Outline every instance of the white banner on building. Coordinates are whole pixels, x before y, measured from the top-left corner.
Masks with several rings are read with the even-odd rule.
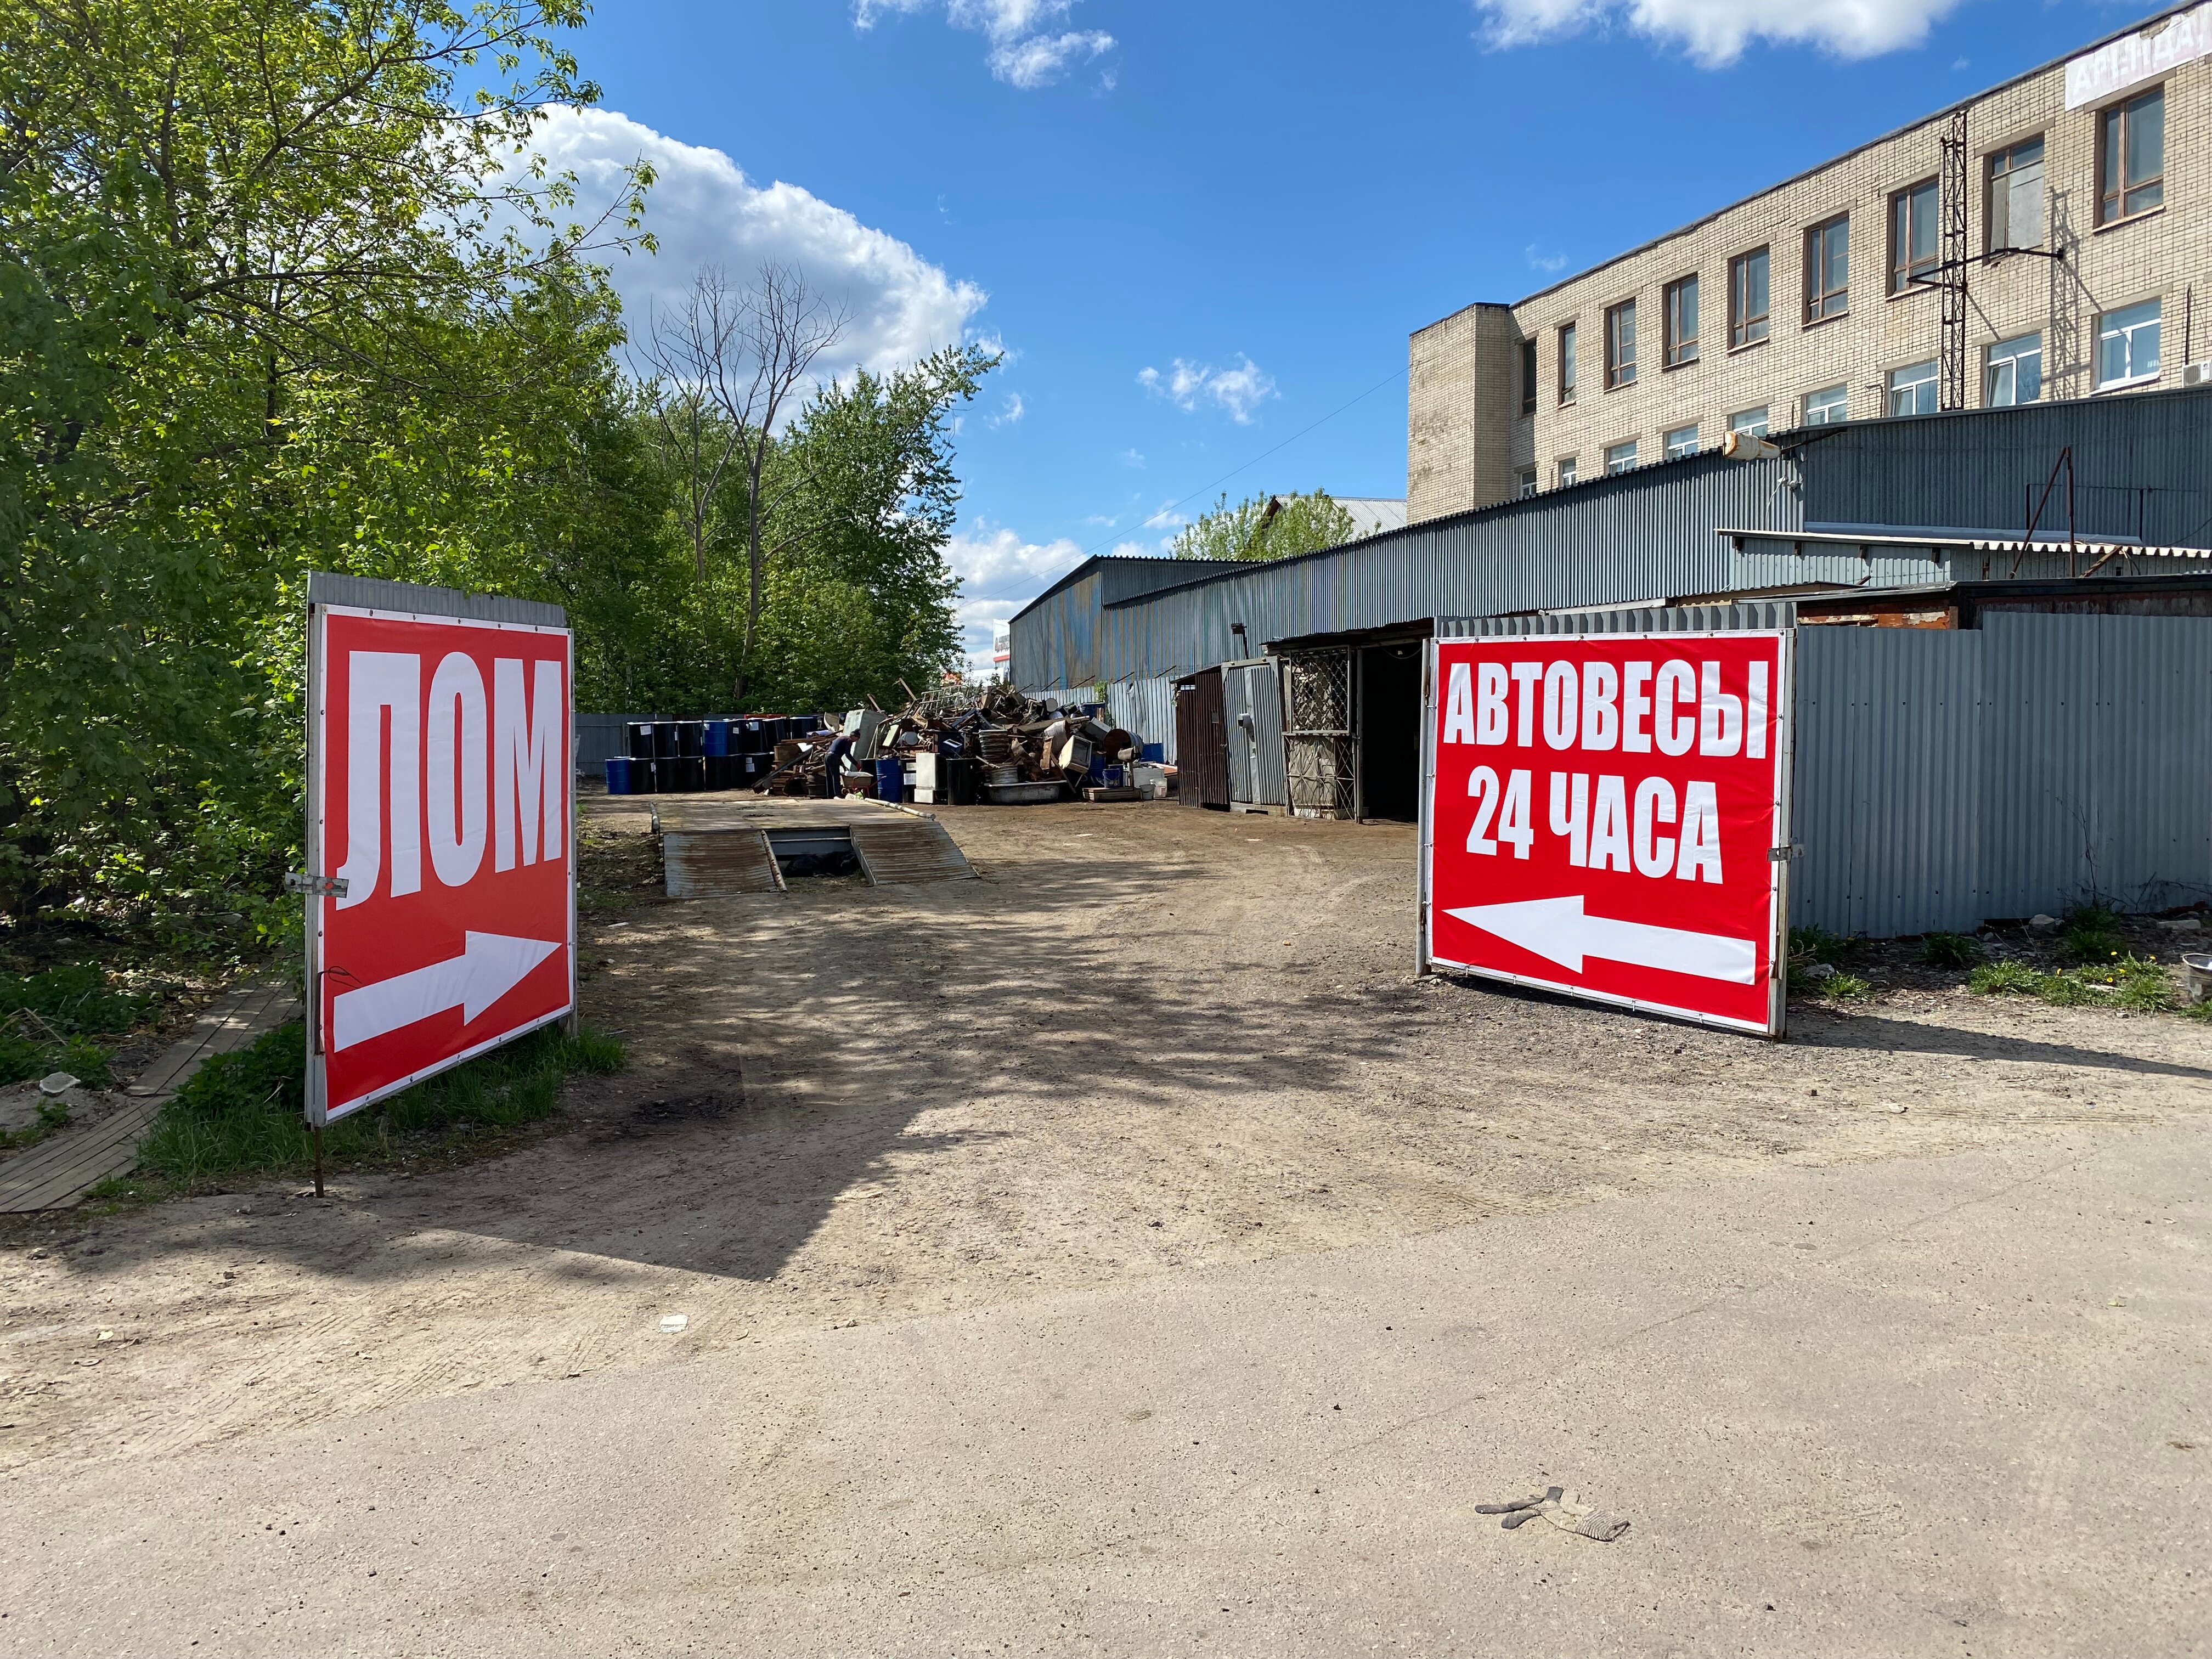
[[[2155,34],[2146,32],[2125,37],[2070,61],[2066,70],[2067,109],[2073,110],[2096,104],[2129,88],[2152,80],[2179,65],[2212,55],[2212,3],[2201,4],[2179,15]]]

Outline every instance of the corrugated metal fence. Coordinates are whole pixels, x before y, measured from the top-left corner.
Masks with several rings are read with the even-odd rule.
[[[655,719],[650,714],[614,714],[577,712],[574,716],[574,769],[580,776],[603,775],[605,760],[627,754],[625,728],[629,722]]]
[[[1974,928],[1984,920],[2051,913],[2094,896],[2126,909],[2154,910],[2212,896],[2212,618],[1990,613],[1978,631],[1819,626],[1797,629],[1793,836],[1805,848],[1791,878],[1792,922],[1877,937]],[[1438,634],[1528,635],[1788,626],[1790,606],[1768,604],[1691,610],[1440,622]]]

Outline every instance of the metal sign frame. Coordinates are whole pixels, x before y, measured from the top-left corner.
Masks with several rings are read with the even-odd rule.
[[[1417,975],[1428,977],[1440,969],[1692,1024],[1779,1040],[1786,1035],[1789,940],[1789,872],[1796,853],[1790,819],[1795,763],[1795,625],[1783,629],[1454,636],[1428,640],[1424,654],[1419,846]],[[1510,636],[1531,646],[1540,641],[1579,643],[1646,641],[1678,648],[1688,641],[1756,637],[1778,642],[1778,683],[1773,693],[1775,773],[1772,804],[1773,845],[1769,848],[1769,1010],[1763,1025],[1547,979],[1449,960],[1435,955],[1433,933],[1437,695],[1441,644]]]
[[[316,1130],[556,1021],[574,1022],[577,1000],[576,855],[580,844],[570,752],[574,732],[574,645],[573,630],[565,626],[325,601],[311,596],[308,604],[307,648],[307,708],[305,847],[307,923],[303,930],[307,1048],[306,1120]],[[325,866],[326,771],[323,753],[327,708],[327,622],[332,615],[414,623],[557,635],[564,640],[562,732],[557,763],[568,793],[566,943],[568,974],[564,1005],[332,1108],[329,1098],[328,1053],[323,1019],[324,934],[331,902],[344,887]],[[416,589],[431,598],[443,590]]]

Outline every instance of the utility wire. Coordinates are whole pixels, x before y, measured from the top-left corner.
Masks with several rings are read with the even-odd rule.
[[[1407,374],[1407,368],[1401,367],[1373,386],[1281,441],[1182,498],[1155,510],[1137,527],[1141,530],[1153,524],[1162,516],[1196,499],[1289,446]],[[1082,557],[1088,557],[1123,538],[1117,532],[1084,551]]]

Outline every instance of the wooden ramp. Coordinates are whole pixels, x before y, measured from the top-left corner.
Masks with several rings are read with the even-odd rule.
[[[238,1050],[301,1012],[296,999],[281,984],[258,984],[241,988],[196,1020],[191,1030],[124,1091],[121,1102],[95,1121],[70,1126],[29,1151],[0,1165],[0,1214],[70,1207],[101,1181],[128,1173],[137,1165],[139,1139],[171,1096],[210,1055]]]

